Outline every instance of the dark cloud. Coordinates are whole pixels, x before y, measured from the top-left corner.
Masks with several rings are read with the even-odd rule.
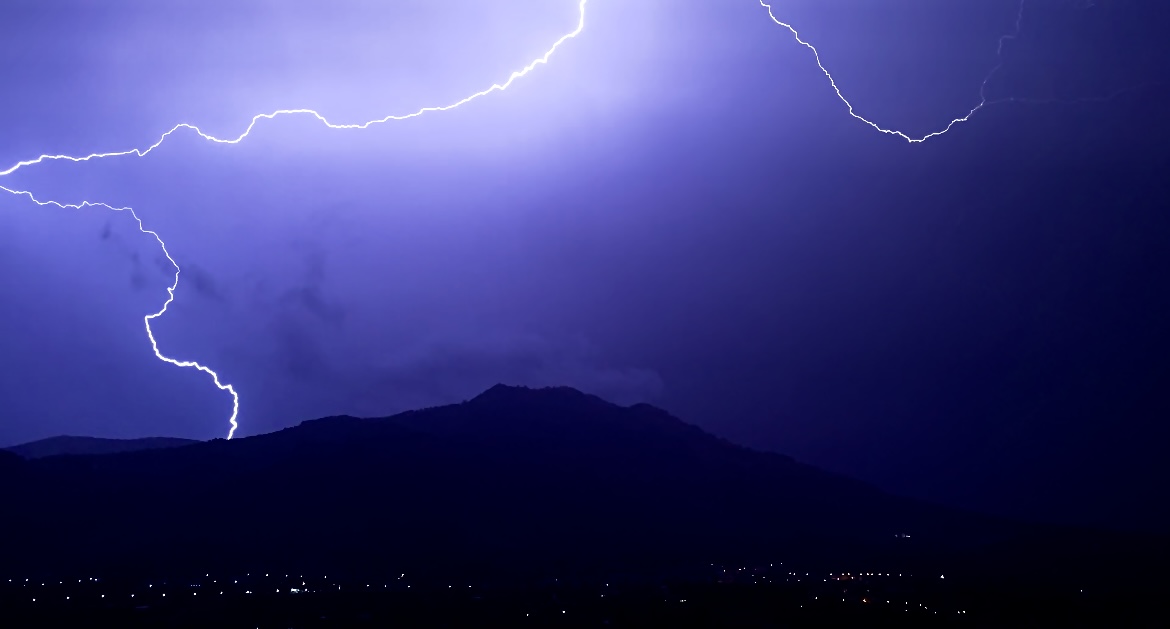
[[[295,284],[289,287],[278,277],[262,277],[255,280],[252,306],[258,310],[266,320],[265,329],[271,333],[272,348],[270,358],[275,364],[275,372],[294,379],[303,385],[337,386],[342,380],[331,364],[321,340],[330,334],[340,333],[348,312],[344,307],[326,296],[326,256],[317,244],[294,243],[294,248],[303,249],[303,268]]]
[[[227,301],[226,297],[216,279],[205,269],[197,264],[185,262],[182,266],[182,274],[181,281],[183,286],[191,289],[197,294],[210,300],[222,303]]]
[[[158,271],[169,278],[175,273],[176,268],[175,264],[160,250],[152,257],[152,262]]]
[[[110,219],[103,223],[98,235],[99,240],[109,244],[118,255],[130,263],[130,285],[135,291],[150,290],[160,280],[167,282],[173,277],[174,267],[152,238],[145,242],[139,242],[133,237],[142,235],[137,229],[114,224]],[[143,246],[154,248],[150,255],[151,263],[158,272],[150,273],[143,262]]]
[[[138,291],[146,290],[149,286],[149,282],[142,265],[140,255],[136,252],[131,251],[127,257],[131,264],[130,283],[131,287]]]
[[[311,250],[306,257],[306,269],[300,284],[284,292],[279,300],[282,305],[298,307],[302,311],[310,315],[319,321],[335,327],[341,327],[346,317],[346,311],[340,304],[329,300],[324,296],[325,270],[325,254],[319,250]]]
[[[274,327],[277,348],[275,358],[283,373],[298,381],[316,384],[326,384],[336,380],[336,374],[332,371],[325,353],[315,333],[311,326],[299,325],[294,319],[286,317],[278,321]]]

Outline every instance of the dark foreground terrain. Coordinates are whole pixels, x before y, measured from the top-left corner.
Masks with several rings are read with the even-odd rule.
[[[377,581],[290,574],[201,575],[196,578],[141,581],[113,580],[91,577],[54,582],[13,581],[0,584],[0,624],[17,627],[370,627],[393,626],[430,627],[840,627],[1164,627],[1170,620],[1155,586],[1117,574],[1113,587],[1096,591],[1035,584],[1022,591],[1008,581],[975,581],[958,576],[881,573],[803,573],[782,564],[757,566],[709,566],[700,573],[658,581],[622,579],[604,583],[547,582],[498,586],[479,583],[417,583],[404,573]]]
[[[905,499],[777,455],[729,444],[648,405],[621,407],[568,388],[531,389],[497,386],[467,402],[379,419],[327,418],[258,437],[104,454],[65,454],[28,459],[0,450],[0,626],[383,626],[394,621],[409,626],[605,626],[949,626],[1168,626],[1161,604],[1170,588],[1170,553],[1165,539],[1006,521]]]

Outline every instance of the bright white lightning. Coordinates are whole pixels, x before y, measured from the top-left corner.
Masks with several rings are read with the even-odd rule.
[[[1003,63],[1002,53],[1005,42],[1017,38],[1021,30],[1024,8],[1024,0],[1020,0],[1013,31],[999,38],[997,46],[997,56],[999,63],[986,75],[979,88],[979,102],[963,116],[951,120],[943,129],[915,138],[901,131],[886,128],[857,114],[852,103],[844,96],[831,73],[826,69],[821,60],[817,48],[800,37],[798,31],[791,25],[781,20],[774,14],[772,5],[765,0],[759,0],[761,6],[767,10],[769,16],[774,23],[788,30],[797,42],[811,51],[818,67],[829,81],[837,96],[847,107],[849,115],[882,133],[899,137],[910,143],[920,143],[948,132],[957,125],[968,121],[980,110],[993,103],[987,100],[986,89],[989,82],[1002,67]]]
[[[546,64],[562,45],[581,34],[585,27],[587,0],[578,0],[579,19],[575,29],[557,39],[544,54],[519,70],[513,72],[505,82],[498,83],[448,105],[424,107],[408,114],[392,115],[362,123],[339,124],[331,122],[319,112],[309,109],[285,109],[253,116],[244,131],[234,138],[219,138],[206,133],[193,124],[180,123],[161,135],[154,143],[146,147],[76,156],[44,154],[32,159],[21,161],[0,172],[0,177],[10,175],[24,168],[51,161],[87,162],[91,160],[132,155],[143,158],[160,146],[173,134],[183,129],[190,130],[207,141],[223,144],[237,144],[246,139],[260,121],[287,115],[307,115],[315,118],[330,129],[364,129],[387,122],[408,120],[428,113],[452,110],[494,92],[507,90],[515,81],[527,75],[537,67]],[[758,0],[774,23],[788,30],[797,42],[811,51],[819,69],[828,79],[838,98],[847,106],[849,115],[881,133],[898,137],[910,143],[920,143],[948,132],[955,126],[968,121],[978,112],[989,105],[1004,102],[1056,102],[1013,98],[989,101],[986,95],[987,85],[1002,67],[1004,42],[1019,37],[1023,18],[1024,0],[1020,1],[1013,32],[999,37],[997,49],[998,64],[987,74],[979,88],[979,102],[963,116],[951,120],[943,129],[915,138],[899,130],[885,128],[857,114],[852,103],[845,97],[832,75],[823,65],[816,47],[802,38],[794,27],[778,18],[767,0]],[[195,368],[211,376],[216,386],[232,395],[233,409],[227,438],[232,439],[238,426],[239,396],[231,385],[221,383],[217,373],[198,362],[176,360],[160,353],[150,325],[152,320],[162,316],[174,300],[181,269],[170,255],[162,239],[156,232],[146,229],[132,207],[116,208],[105,203],[86,201],[74,204],[38,200],[29,192],[0,186],[0,191],[27,198],[39,205],[75,209],[98,207],[120,212],[129,212],[137,223],[140,231],[155,238],[175,270],[174,281],[168,289],[168,298],[159,311],[145,317],[145,328],[156,358],[178,367]],[[1102,98],[1080,98],[1076,101],[1104,101],[1132,87]]]
[[[82,209],[86,207],[97,207],[117,212],[128,212],[137,223],[139,231],[153,237],[159,244],[165,256],[175,270],[173,282],[167,289],[168,298],[157,312],[144,316],[144,325],[155,356],[162,361],[183,368],[194,368],[211,376],[216,387],[231,394],[233,401],[233,410],[229,421],[231,426],[228,436],[230,440],[238,427],[237,418],[239,406],[239,397],[232,385],[221,383],[218,375],[211,369],[195,361],[181,361],[168,357],[161,353],[151,327],[151,321],[165,314],[175,297],[174,293],[178,285],[181,268],[169,253],[164,242],[156,232],[145,228],[141,219],[130,207],[117,208],[104,203],[85,201],[78,204],[65,204],[51,200],[41,201],[28,191],[16,191],[0,185],[0,190],[14,195],[26,197],[34,203],[41,206],[53,206],[63,209]]]
[[[41,155],[36,158],[19,162],[0,173],[0,177],[11,174],[22,168],[48,161],[61,160],[75,162],[83,162],[95,159],[133,155],[144,157],[164,143],[169,136],[182,129],[189,129],[204,139],[214,143],[236,144],[248,137],[259,121],[286,115],[302,114],[312,116],[330,129],[364,129],[387,122],[408,120],[428,113],[447,111],[457,108],[494,92],[507,90],[515,81],[527,75],[538,66],[547,64],[551,57],[563,44],[579,35],[585,28],[585,11],[588,0],[579,0],[579,20],[575,29],[559,38],[544,54],[521,69],[513,72],[505,82],[498,83],[448,105],[424,107],[407,114],[391,115],[361,123],[342,124],[332,123],[320,113],[311,109],[284,109],[254,116],[244,131],[237,137],[228,139],[218,138],[204,132],[197,126],[187,123],[179,123],[160,136],[156,142],[144,149],[136,148],[114,152],[94,153],[85,156],[53,155]]]
[[[60,155],[42,155],[33,159],[21,161],[0,172],[0,177],[11,175],[20,169],[50,161],[86,162],[91,160],[132,155],[143,158],[164,143],[168,137],[181,129],[189,129],[207,141],[224,144],[237,144],[247,138],[259,121],[286,115],[310,115],[330,129],[365,129],[377,124],[411,119],[432,112],[449,111],[495,92],[505,91],[516,81],[525,76],[541,65],[545,65],[563,44],[577,36],[584,30],[587,0],[579,0],[578,8],[579,18],[575,29],[557,39],[545,53],[519,70],[512,72],[508,79],[447,105],[424,107],[408,114],[392,115],[362,123],[346,124],[332,123],[317,111],[309,109],[284,109],[254,116],[244,131],[236,138],[222,139],[203,132],[199,127],[188,123],[179,123],[161,135],[158,140],[144,149],[138,148],[80,156]],[[41,206],[53,206],[63,209],[81,209],[87,207],[96,207],[118,212],[129,212],[137,223],[139,231],[155,238],[167,259],[175,269],[174,280],[167,289],[168,297],[160,310],[144,317],[145,328],[155,355],[159,360],[183,368],[194,368],[211,376],[217,388],[231,394],[233,401],[233,407],[227,439],[232,439],[238,427],[239,396],[231,384],[222,384],[216,371],[195,361],[176,360],[161,353],[151,328],[151,321],[163,315],[174,300],[180,277],[181,269],[169,253],[164,242],[156,232],[145,228],[141,220],[131,207],[116,208],[105,203],[89,201],[74,204],[39,200],[30,192],[0,186],[0,190],[16,196],[22,196]]]

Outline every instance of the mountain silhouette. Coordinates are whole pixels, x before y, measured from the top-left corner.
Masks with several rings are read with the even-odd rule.
[[[144,450],[169,448],[200,443],[195,440],[163,437],[132,439],[114,439],[72,436],[58,436],[9,447],[3,449],[27,459],[34,459],[62,455],[93,455],[112,454]]]
[[[21,457],[13,453],[2,450],[0,450],[0,480],[7,475],[11,475],[15,473],[19,470],[22,462]]]
[[[917,566],[926,569],[953,559],[978,557],[1001,568],[989,550],[1004,549],[1014,557],[1043,547],[1046,539],[1061,539],[1059,557],[1072,559],[1080,534],[985,517],[892,496],[869,485],[807,466],[781,455],[750,450],[717,438],[650,405],[619,406],[569,388],[530,389],[497,385],[469,401],[376,419],[329,417],[261,436],[99,456],[52,457],[22,461],[0,457],[0,482],[5,486],[6,532],[0,536],[0,554],[17,574],[75,571],[172,573],[234,570],[380,574],[407,572],[440,580],[455,575],[590,575],[616,571],[674,570],[716,561],[819,561],[847,565]]]

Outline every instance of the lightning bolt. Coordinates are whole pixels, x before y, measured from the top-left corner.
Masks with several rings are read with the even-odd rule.
[[[0,177],[9,176],[25,168],[52,161],[85,162],[100,159],[127,156],[146,157],[177,132],[187,130],[210,142],[233,145],[245,140],[260,122],[282,116],[303,115],[312,117],[328,128],[337,130],[364,129],[394,121],[403,121],[431,113],[453,110],[490,94],[504,91],[541,65],[545,65],[562,46],[582,33],[585,27],[587,0],[578,0],[579,17],[576,28],[557,39],[545,53],[522,68],[511,73],[507,80],[446,105],[424,107],[406,114],[391,115],[360,123],[334,123],[317,111],[310,109],[283,109],[253,116],[243,132],[234,137],[220,138],[207,133],[194,124],[180,123],[165,132],[153,143],[145,147],[77,156],[62,154],[44,154],[32,159],[20,161],[0,172]],[[997,53],[998,62],[986,75],[979,88],[979,102],[964,115],[952,120],[940,130],[916,138],[896,129],[888,129],[856,113],[854,106],[845,96],[832,75],[822,62],[817,48],[802,38],[796,28],[778,18],[768,0],[758,0],[773,22],[790,32],[795,41],[811,51],[818,67],[828,80],[840,101],[846,105],[849,115],[883,134],[895,136],[913,144],[920,143],[948,132],[956,126],[966,122],[987,106],[1004,102],[1060,102],[1013,98],[989,101],[986,94],[988,84],[1004,65],[1003,51],[1005,42],[1019,38],[1024,14],[1024,0],[1020,1],[1013,31],[998,38]],[[177,360],[161,353],[151,327],[151,322],[164,315],[174,300],[182,271],[157,232],[146,229],[140,217],[129,207],[116,207],[100,202],[86,201],[71,204],[36,198],[31,192],[0,186],[0,191],[28,199],[37,205],[79,210],[89,207],[128,213],[134,218],[140,232],[154,238],[175,270],[173,282],[167,289],[168,297],[159,310],[144,317],[144,325],[154,353],[159,360],[181,368],[194,368],[210,376],[218,389],[230,393],[234,402],[227,439],[232,439],[238,427],[239,397],[232,385],[222,383],[216,371],[195,361]],[[1076,101],[1093,101],[1108,100],[1120,93],[1135,88],[1127,88],[1103,98],[1081,98]]]
[[[310,115],[330,129],[366,129],[376,125],[415,118],[425,114],[452,110],[496,92],[503,92],[541,65],[546,65],[552,57],[563,45],[583,32],[585,24],[587,0],[579,0],[578,8],[579,18],[575,29],[557,39],[545,53],[519,70],[513,71],[506,81],[491,86],[447,105],[424,107],[406,114],[391,115],[361,123],[340,124],[331,122],[319,112],[311,109],[281,109],[270,113],[255,115],[242,133],[233,138],[218,138],[189,123],[180,123],[161,135],[154,143],[146,147],[76,156],[61,154],[44,154],[32,159],[20,161],[5,170],[0,170],[0,177],[9,176],[24,168],[52,161],[84,162],[107,158],[129,156],[146,157],[179,130],[190,130],[208,142],[233,145],[241,142],[248,137],[259,122],[289,115]],[[0,186],[0,190],[15,196],[27,198],[37,205],[79,210],[89,207],[128,213],[133,217],[141,233],[152,236],[158,243],[167,259],[175,269],[173,282],[167,289],[168,297],[159,310],[144,317],[144,326],[155,356],[162,361],[180,368],[193,368],[210,376],[217,388],[230,394],[233,400],[233,407],[227,439],[232,439],[238,427],[239,395],[232,385],[222,383],[217,372],[195,361],[179,360],[164,355],[160,350],[151,327],[151,322],[165,314],[174,299],[182,270],[168,251],[164,241],[157,232],[147,229],[135,211],[129,207],[116,207],[102,202],[86,201],[71,204],[39,199],[30,192]]]
[[[765,0],[759,0],[761,6],[766,9],[771,20],[791,33],[796,42],[810,50],[813,54],[816,64],[828,80],[840,101],[846,105],[849,115],[881,133],[898,137],[912,144],[920,143],[947,133],[956,126],[970,120],[974,115],[987,106],[1001,102],[1013,101],[1018,99],[1004,99],[1000,101],[988,101],[986,94],[987,85],[1000,70],[1004,63],[1002,54],[1005,42],[1018,38],[1022,27],[1024,12],[1024,0],[1020,0],[1013,31],[998,38],[996,55],[999,61],[986,75],[979,88],[979,102],[963,116],[953,119],[942,129],[917,138],[895,129],[888,129],[856,113],[854,106],[845,96],[832,75],[822,62],[817,48],[802,38],[796,28],[778,18],[773,11],[773,6]]]
[[[559,38],[544,54],[519,70],[513,72],[505,82],[498,83],[447,105],[424,107],[407,114],[391,115],[361,123],[341,124],[333,123],[317,111],[310,109],[281,109],[270,113],[255,115],[242,133],[234,138],[219,138],[204,132],[197,126],[186,123],[179,123],[160,136],[158,140],[145,149],[135,148],[119,151],[96,153],[83,156],[57,155],[41,155],[36,158],[19,162],[0,172],[0,176],[11,175],[22,168],[50,161],[63,160],[73,162],[84,162],[96,159],[133,155],[144,157],[160,146],[173,134],[184,129],[190,130],[207,141],[223,144],[238,144],[250,135],[252,131],[261,120],[268,120],[287,115],[307,115],[315,118],[330,129],[363,129],[393,121],[402,121],[418,117],[428,113],[452,110],[495,92],[505,91],[516,81],[527,75],[540,65],[545,65],[563,44],[579,35],[584,30],[587,0],[579,0],[579,20],[575,29]]]
[[[231,426],[228,436],[230,440],[238,426],[237,420],[239,405],[239,397],[232,385],[222,383],[217,373],[196,361],[182,361],[168,357],[161,353],[151,327],[151,321],[164,315],[175,298],[175,291],[178,286],[181,269],[169,252],[164,242],[156,232],[145,228],[141,219],[131,207],[114,207],[105,203],[85,201],[77,204],[66,204],[51,200],[43,201],[36,198],[31,192],[15,190],[0,185],[0,190],[18,196],[25,197],[39,206],[52,206],[62,209],[82,209],[88,207],[102,208],[111,211],[129,213],[136,223],[140,232],[152,236],[158,243],[163,253],[175,270],[172,283],[167,289],[168,298],[157,312],[144,316],[144,325],[155,356],[162,361],[183,368],[194,368],[211,376],[216,387],[222,391],[226,391],[233,397],[233,411],[229,421]]]

